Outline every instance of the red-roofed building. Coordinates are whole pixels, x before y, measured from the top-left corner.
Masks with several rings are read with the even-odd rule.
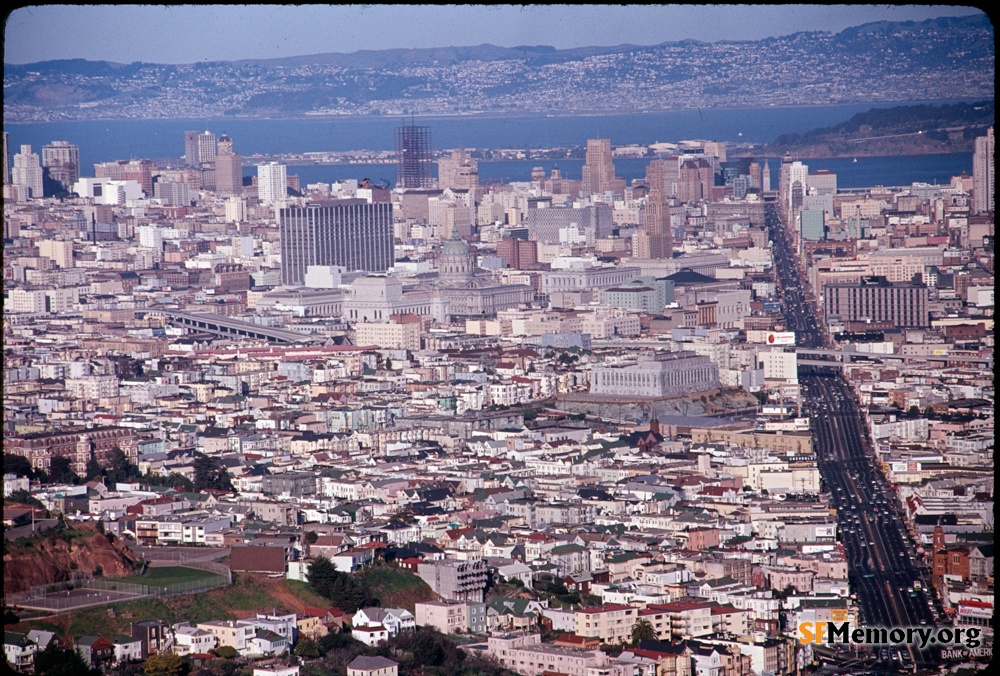
[[[297,623],[299,636],[306,636],[316,641],[328,633],[337,633],[343,630],[344,612],[337,608],[321,608],[305,607],[298,615]]]
[[[600,646],[600,640],[597,638],[583,637],[572,634],[564,633],[559,635],[553,643],[558,646],[561,646],[584,649],[598,649]]]

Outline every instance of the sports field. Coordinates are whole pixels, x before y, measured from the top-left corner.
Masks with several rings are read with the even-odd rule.
[[[141,576],[125,579],[129,582],[157,587],[162,587],[180,583],[186,583],[218,577],[218,574],[208,571],[180,566],[172,567],[150,567]]]

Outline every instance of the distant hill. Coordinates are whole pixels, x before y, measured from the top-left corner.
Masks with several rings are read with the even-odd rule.
[[[227,118],[424,114],[527,113],[560,115],[584,113],[627,113],[715,107],[731,108],[820,105],[866,102],[945,101],[993,99],[995,86],[994,31],[986,14],[916,22],[877,22],[835,33],[815,31],[751,41],[702,42],[690,40],[649,45],[624,45],[559,49],[547,45],[508,47],[489,45],[419,49],[364,50],[348,54],[330,53],[271,59],[170,64],[93,62],[77,59],[4,66],[4,113],[6,122],[88,119]]]
[[[872,109],[835,126],[816,129],[803,134],[780,135],[774,142],[756,150],[756,154],[781,155],[787,152],[797,156],[814,157],[866,156],[972,152],[975,138],[985,135],[986,129],[994,124],[994,101],[990,100],[974,103],[906,106]]]

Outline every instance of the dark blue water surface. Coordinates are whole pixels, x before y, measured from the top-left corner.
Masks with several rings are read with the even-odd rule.
[[[802,159],[811,171],[818,169],[827,169],[837,174],[839,188],[864,188],[878,185],[889,186],[908,186],[915,182],[947,184],[951,178],[964,172],[971,174],[972,164],[972,153],[958,153],[896,157],[862,157],[853,162],[852,158],[834,158]],[[554,166],[558,166],[565,179],[581,179],[583,160],[520,160],[516,161],[479,161],[478,167],[481,184],[520,181],[529,181],[533,167],[544,167],[548,176]],[[395,184],[395,166],[383,164],[289,166],[288,173],[298,175],[302,186],[319,182],[330,183],[342,180],[370,178],[374,181]],[[614,161],[617,176],[630,180],[644,177],[649,159],[619,159]],[[779,158],[768,158],[772,189],[777,187]],[[244,167],[244,174],[248,176],[256,173],[256,167]]]
[[[627,115],[580,116],[439,117],[417,118],[415,123],[430,126],[432,147],[436,149],[473,148],[510,148],[537,149],[585,145],[587,138],[609,138],[614,145],[674,142],[690,139],[706,139],[736,143],[766,143],[782,134],[799,133],[836,124],[873,107],[869,104],[753,109],[710,109]],[[225,132],[233,139],[235,151],[243,155],[358,150],[393,150],[395,130],[404,120],[386,117],[350,118],[297,120],[115,120],[6,125],[11,155],[23,144],[30,144],[36,153],[49,142],[62,139],[79,146],[84,175],[93,175],[93,164],[120,159],[145,158],[156,159],[179,158],[184,154],[183,135],[186,130],[210,130],[218,136]],[[971,154],[875,158],[805,160],[811,169],[826,168],[837,173],[840,187],[865,187],[873,185],[908,185],[915,181],[947,183],[952,175],[971,171]],[[580,178],[581,160],[546,161],[480,162],[481,181],[488,182],[528,180],[533,166],[544,166],[548,172],[557,163],[566,178]],[[391,165],[290,166],[290,173],[300,174],[303,184],[367,177],[395,182],[395,171]],[[616,160],[617,174],[629,180],[645,175],[646,159]],[[773,185],[777,183],[777,161],[771,163]]]

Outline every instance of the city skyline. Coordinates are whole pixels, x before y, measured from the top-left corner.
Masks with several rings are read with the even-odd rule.
[[[566,6],[554,5],[518,6],[368,6],[364,7],[180,5],[176,6],[50,5],[19,8],[10,13],[5,24],[4,62],[11,65],[74,58],[112,62],[183,63],[272,58],[399,48],[422,48],[492,44],[509,47],[542,44],[562,48],[627,44],[649,45],[691,39],[708,42],[759,39],[805,31],[833,32],[875,21],[916,21],[939,17],[982,14],[976,7],[937,5],[773,5],[742,5]],[[330,25],[341,28],[331,35]]]

